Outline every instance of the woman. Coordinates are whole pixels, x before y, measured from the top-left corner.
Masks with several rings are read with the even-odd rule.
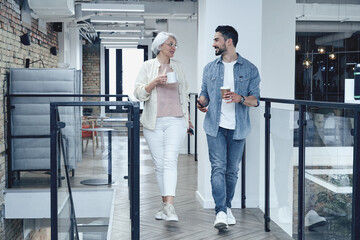
[[[137,99],[144,102],[144,107],[141,119],[143,126],[143,132],[151,153],[154,163],[157,182],[159,186],[162,199],[162,209],[155,216],[156,220],[178,221],[178,217],[173,206],[177,181],[177,158],[188,129],[193,127],[188,115],[188,101],[187,84],[183,70],[178,61],[172,59],[177,47],[177,41],[174,34],[165,32],[160,32],[153,41],[152,50],[157,57],[148,61],[144,62],[136,80],[134,94]],[[170,75],[174,75],[175,71],[176,81],[170,81]]]

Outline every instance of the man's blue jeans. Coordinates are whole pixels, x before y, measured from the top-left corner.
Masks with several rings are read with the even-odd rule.
[[[233,140],[234,130],[225,129],[220,127],[216,137],[207,136],[209,152],[209,156],[211,164],[211,177],[212,193],[215,203],[215,210],[217,214],[220,211],[227,212],[227,207],[231,208],[231,202],[233,198],[238,178],[239,165],[243,154],[245,139],[237,140]]]

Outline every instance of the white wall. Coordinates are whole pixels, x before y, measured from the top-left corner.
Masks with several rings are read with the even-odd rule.
[[[237,50],[241,55],[251,61],[258,67],[261,77],[261,97],[293,98],[294,86],[294,73],[295,11],[295,0],[276,0],[272,1],[256,0],[252,1],[240,0],[225,0],[219,7],[219,1],[213,0],[199,0],[199,13],[198,26],[199,30],[198,45],[198,79],[201,79],[202,70],[204,66],[215,58],[212,46],[215,29],[218,25],[231,25],[239,32],[239,39]],[[264,152],[264,128],[263,107],[250,109],[252,130],[247,139],[247,165],[246,169],[247,175],[247,207],[259,207],[264,190],[263,172]],[[206,144],[206,136],[202,128],[202,124],[205,114],[199,113],[199,128],[198,141],[202,144],[199,148],[198,183],[197,197],[204,207],[214,207],[211,191],[210,180],[210,166]],[[233,207],[240,207],[240,179],[233,202]],[[197,82],[200,90],[201,80]],[[281,85],[281,91],[278,90]]]
[[[168,31],[174,33],[178,39],[178,43],[179,47],[177,49],[175,54],[174,59],[179,60],[182,64],[185,72],[186,78],[189,84],[189,92],[198,92],[197,83],[196,85],[197,77],[197,52],[193,50],[197,48],[197,23],[195,20],[191,21],[183,20],[168,20]]]

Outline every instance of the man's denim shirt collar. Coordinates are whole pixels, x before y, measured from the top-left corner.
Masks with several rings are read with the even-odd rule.
[[[238,63],[242,65],[244,62],[243,58],[241,57],[239,53],[236,53],[238,57],[236,61]],[[216,64],[221,63],[223,62],[222,57],[223,56],[219,57],[215,60],[215,62]]]

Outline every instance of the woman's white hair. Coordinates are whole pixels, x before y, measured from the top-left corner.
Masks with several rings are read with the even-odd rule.
[[[176,34],[165,32],[160,32],[155,38],[152,44],[152,46],[151,48],[155,55],[157,56],[159,54],[160,50],[160,48],[169,37],[170,37],[174,38],[177,43],[177,39],[175,35]]]

